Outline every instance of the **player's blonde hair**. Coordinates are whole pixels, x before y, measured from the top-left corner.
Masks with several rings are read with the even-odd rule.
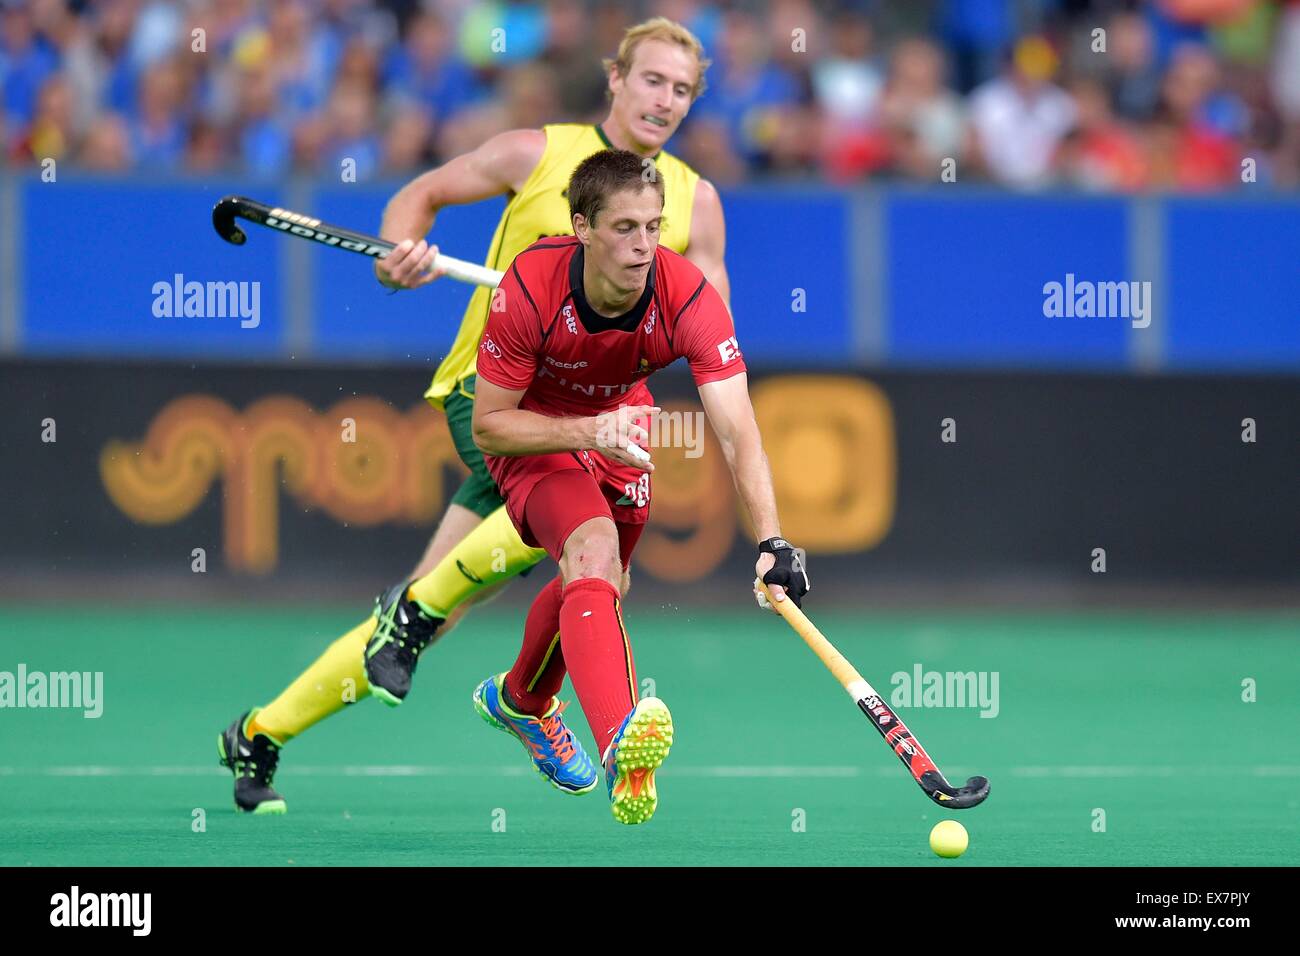
[[[691,53],[698,63],[698,75],[692,90],[692,101],[698,99],[706,89],[705,73],[712,61],[704,55],[704,48],[696,36],[684,26],[660,15],[626,29],[615,58],[604,58],[602,62],[607,74],[611,68],[615,69],[620,77],[626,78],[629,74],[637,47],[645,40],[658,40],[675,44]]]

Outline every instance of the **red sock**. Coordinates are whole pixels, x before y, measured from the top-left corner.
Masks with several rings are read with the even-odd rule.
[[[560,618],[563,589],[562,577],[556,576],[535,598],[526,617],[523,646],[516,661],[506,678],[507,702],[521,713],[540,716],[560,689],[566,672],[560,640]]]
[[[578,579],[565,587],[560,615],[561,642],[570,678],[597,744],[594,759],[601,759],[615,732],[636,702],[636,678],[630,645],[621,619],[618,589],[601,579]]]

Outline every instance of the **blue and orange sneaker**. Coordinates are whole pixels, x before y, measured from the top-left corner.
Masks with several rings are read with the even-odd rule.
[[[654,774],[669,753],[674,737],[672,717],[665,703],[656,697],[647,697],[638,702],[619,727],[605,755],[605,777],[613,815],[618,822],[631,825],[647,822],[656,812],[658,800]]]
[[[565,706],[554,697],[546,712],[540,717],[517,713],[506,702],[502,691],[505,673],[485,679],[476,689],[473,698],[474,708],[484,720],[493,726],[518,738],[528,751],[536,770],[549,780],[553,786],[565,793],[582,794],[595,789],[599,779],[587,754],[563,722],[561,714]]]

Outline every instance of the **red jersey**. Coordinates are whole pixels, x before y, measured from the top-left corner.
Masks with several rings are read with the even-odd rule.
[[[693,263],[663,246],[657,246],[642,296],[625,315],[609,318],[597,314],[588,303],[583,288],[584,247],[574,236],[542,239],[521,252],[510,265],[493,302],[504,301],[504,310],[490,312],[480,346],[476,374],[493,384],[509,390],[527,389],[518,407],[557,417],[591,416],[631,404],[654,404],[644,380],[655,371],[685,356],[697,385],[725,379],[746,370],[730,316],[719,295]]]

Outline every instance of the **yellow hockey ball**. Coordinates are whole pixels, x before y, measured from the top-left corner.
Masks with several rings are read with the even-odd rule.
[[[929,840],[931,848],[936,855],[943,858],[955,858],[960,856],[966,851],[969,841],[968,833],[962,824],[954,820],[943,820],[936,824],[930,834]]]

